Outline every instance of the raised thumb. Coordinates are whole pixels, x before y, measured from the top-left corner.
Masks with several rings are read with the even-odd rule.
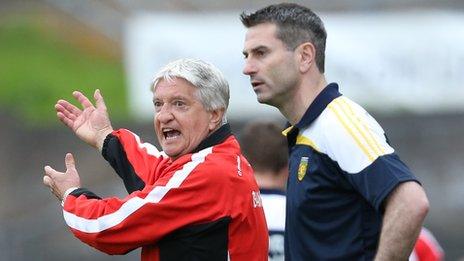
[[[75,170],[75,161],[73,155],[71,153],[67,153],[65,157],[65,165],[68,171],[69,170],[71,170],[69,169]]]

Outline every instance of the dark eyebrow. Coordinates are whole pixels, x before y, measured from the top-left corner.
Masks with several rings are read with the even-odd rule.
[[[255,47],[250,50],[250,53],[255,53],[253,52],[262,51],[266,51],[270,49],[268,47],[263,45],[258,45],[260,46]],[[245,50],[242,51],[242,52],[244,56],[247,56],[249,53]]]

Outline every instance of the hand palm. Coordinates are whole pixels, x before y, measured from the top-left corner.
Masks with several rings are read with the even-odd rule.
[[[95,107],[86,96],[77,91],[72,94],[79,102],[83,108],[82,110],[65,100],[59,100],[55,106],[57,113],[57,117],[67,126],[74,131],[78,137],[87,143],[99,149],[100,149],[106,136],[112,131],[112,127],[103,98],[101,95],[99,90],[96,90],[94,96],[96,103]]]
[[[72,129],[76,134],[80,138],[88,143],[92,143],[95,139],[95,135],[104,130],[110,127],[109,117],[106,111],[107,110],[103,111],[94,107],[89,107],[84,109],[80,115],[76,118],[73,124]]]

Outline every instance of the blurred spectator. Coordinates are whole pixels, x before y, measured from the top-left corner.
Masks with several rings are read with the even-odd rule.
[[[288,175],[288,166],[287,143],[285,137],[281,134],[281,129],[277,124],[270,122],[253,122],[245,126],[240,137],[240,140],[243,153],[253,168],[255,176],[259,186],[269,232],[269,260],[273,261],[284,260],[284,239],[285,217],[285,188]]]
[[[409,261],[440,261],[444,260],[444,252],[436,239],[431,232],[427,229],[423,227],[418,238],[413,251],[410,256]]]

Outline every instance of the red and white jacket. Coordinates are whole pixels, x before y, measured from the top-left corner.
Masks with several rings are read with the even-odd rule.
[[[122,199],[114,197],[103,199],[86,189],[80,188],[73,191],[65,198],[63,211],[65,220],[75,236],[85,243],[109,254],[123,254],[142,246],[142,260],[230,260],[234,261],[267,260],[268,244],[268,233],[258,187],[253,176],[253,170],[241,153],[239,146],[227,123],[203,141],[196,150],[173,161],[150,144],[141,142],[138,136],[127,130],[122,129],[115,131],[107,137],[104,143],[102,154],[123,180],[129,195]]]

